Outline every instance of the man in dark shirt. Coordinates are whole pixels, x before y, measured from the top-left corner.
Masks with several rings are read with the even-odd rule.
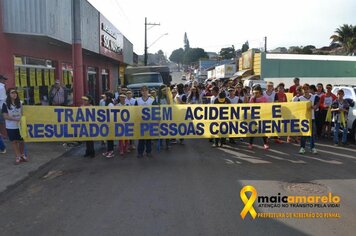
[[[221,91],[216,99],[215,98],[214,104],[231,104],[230,100],[227,97],[226,99],[226,95],[225,91]],[[213,147],[218,147],[218,146],[222,147],[226,142],[226,138],[215,138],[215,141]]]

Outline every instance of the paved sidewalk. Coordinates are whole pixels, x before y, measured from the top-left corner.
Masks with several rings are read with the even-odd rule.
[[[28,177],[30,173],[36,171],[42,166],[54,159],[62,155],[70,149],[62,145],[63,143],[58,142],[50,143],[52,142],[44,143],[25,143],[26,148],[29,158],[29,162],[21,163],[15,166],[15,155],[11,144],[7,139],[5,141],[7,152],[6,154],[0,154],[0,194],[4,191],[9,187]]]

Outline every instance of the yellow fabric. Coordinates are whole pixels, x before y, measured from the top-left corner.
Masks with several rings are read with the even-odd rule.
[[[327,111],[326,120],[324,121],[328,122],[331,122],[332,120],[332,116],[331,107],[329,107]]]
[[[340,123],[342,127],[346,127],[345,114],[346,113],[342,112],[340,114]]]
[[[21,131],[25,141],[34,142],[75,141],[126,140],[150,139],[191,138],[251,137],[282,136],[311,136],[311,117],[310,102],[287,102],[285,103],[226,104],[169,105],[151,106],[100,107],[102,106],[78,107],[34,106],[23,106],[23,117],[21,123]]]
[[[20,132],[20,136],[23,138],[27,138],[27,132],[26,121],[26,117],[24,116],[22,116],[20,120],[20,126],[19,130]]]

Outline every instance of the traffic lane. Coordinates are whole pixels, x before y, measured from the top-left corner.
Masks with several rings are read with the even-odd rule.
[[[260,181],[266,189],[271,189],[271,182],[294,179],[296,174],[292,174],[291,169],[296,170],[295,166],[302,165],[263,156],[265,152],[257,147],[249,159],[254,160],[264,159],[270,163],[252,163],[244,160],[243,164],[231,164],[228,160],[234,160],[235,156],[249,153],[244,143],[224,148],[241,148],[234,155],[226,153],[221,149],[210,148],[206,140],[188,140],[185,146],[176,146],[170,153],[162,152],[153,160],[137,160],[136,158],[108,160],[97,158],[93,160],[84,160],[78,157],[79,153],[59,160],[51,169],[62,170],[65,175],[49,180],[40,179],[42,173],[35,177],[3,204],[0,210],[2,233],[23,232],[34,234],[55,234],[70,233],[95,235],[104,233],[109,234],[166,234],[173,235],[180,234],[232,235],[237,233],[278,233],[303,234],[292,225],[275,220],[241,220],[240,212],[243,207],[239,195],[241,187],[251,181]],[[310,159],[303,166],[320,166],[318,160]],[[283,153],[283,149],[292,150],[288,145],[279,145],[277,149]],[[302,181],[306,174],[298,169],[298,175]],[[326,229],[321,231],[327,233],[333,226],[320,225]],[[320,178],[327,174],[322,171],[316,175]],[[311,174],[306,180],[315,179]],[[340,179],[339,175],[335,174],[335,179]],[[321,165],[333,165],[325,163]]]

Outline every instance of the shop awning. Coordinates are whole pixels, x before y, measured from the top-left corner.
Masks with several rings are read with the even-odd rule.
[[[246,77],[241,78],[244,80],[260,80],[260,76],[258,75],[250,75]]]
[[[233,76],[234,77],[245,77],[251,75],[252,75],[253,70],[252,69],[249,69],[245,70],[241,70],[236,72]]]

